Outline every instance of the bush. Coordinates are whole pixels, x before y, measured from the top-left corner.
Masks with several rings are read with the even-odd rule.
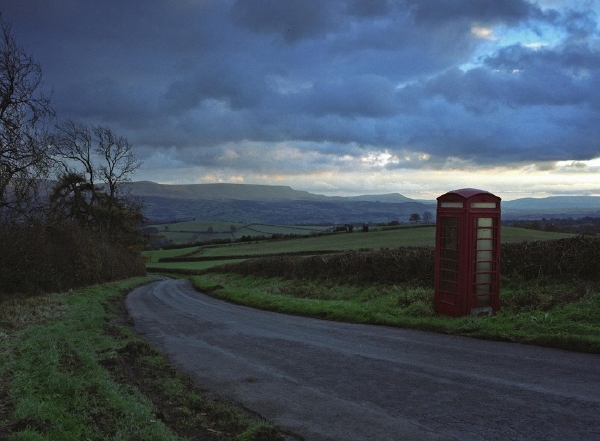
[[[284,277],[290,279],[305,279],[322,278],[349,283],[363,284],[376,283],[409,283],[417,285],[433,285],[434,257],[433,248],[401,248],[390,250],[359,252],[354,251],[336,254],[314,256],[302,258],[297,256],[282,256],[253,259],[238,263],[217,266],[206,270],[218,272],[228,271],[243,275],[252,275],[266,277]]]
[[[600,239],[589,236],[578,236],[573,238],[554,240],[504,244],[501,251],[501,272],[505,277],[527,280],[549,279],[561,281],[569,281],[577,279],[600,281]]]
[[[366,284],[378,283],[383,284],[407,284],[428,287],[434,287],[434,249],[429,247],[401,247],[401,248],[362,252],[353,251],[340,253],[307,257],[289,256],[275,256],[249,260],[239,263],[216,266],[205,272],[231,272],[243,275],[252,275],[264,277],[284,277],[290,279],[327,279],[345,283]],[[532,281],[573,282],[579,280],[600,283],[600,239],[587,236],[579,236],[571,238],[556,240],[503,244],[501,251],[501,274],[504,280],[510,280],[519,282]]]
[[[0,241],[2,248],[0,255],[0,294],[54,292],[146,274],[145,267],[140,255],[128,251],[120,247],[101,240],[96,236],[72,223],[67,223],[53,226],[34,224],[0,224]]]

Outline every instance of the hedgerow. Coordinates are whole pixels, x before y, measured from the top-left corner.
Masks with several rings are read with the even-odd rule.
[[[74,223],[67,223],[51,226],[40,223],[20,223],[4,224],[0,225],[0,242],[2,249],[0,256],[0,295],[19,293],[25,294],[60,291],[142,275],[146,273],[145,265],[139,254],[128,250],[118,245],[101,239],[91,232],[79,227]]]
[[[401,247],[374,251],[352,251],[333,254],[306,257],[292,256],[275,256],[253,259],[237,263],[215,266],[204,271],[209,272],[230,272],[242,275],[252,275],[266,277],[282,277],[290,279],[328,279],[345,283],[366,284],[374,283],[391,284],[402,283],[432,287],[434,279],[434,249],[430,247]],[[502,244],[500,264],[502,277],[526,281],[547,279],[562,282],[581,280],[600,282],[600,239],[588,236],[578,236],[573,238],[554,240]]]

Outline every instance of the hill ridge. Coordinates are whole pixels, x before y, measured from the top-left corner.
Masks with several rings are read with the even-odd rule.
[[[296,190],[289,186],[284,185],[222,183],[180,184],[162,184],[150,181],[139,181],[126,184],[128,191],[135,196],[165,197],[181,199],[218,200],[285,200],[358,201],[381,202],[391,203],[412,202],[416,201],[398,193],[390,193],[378,195],[338,196],[328,196],[311,193],[307,191]]]
[[[253,222],[271,224],[314,224],[375,223],[397,221],[408,223],[412,214],[418,214],[423,218],[435,219],[436,202],[411,199],[398,193],[356,196],[325,196],[297,190],[285,185],[270,185],[224,183],[169,185],[146,181],[127,183],[130,195],[142,200],[144,215],[153,220],[181,220],[198,219],[220,221]],[[520,219],[563,218],[600,217],[600,197],[590,196],[557,196],[545,198],[526,198],[502,202],[502,220]]]

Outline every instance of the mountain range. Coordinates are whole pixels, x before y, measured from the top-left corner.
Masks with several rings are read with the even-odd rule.
[[[127,184],[127,190],[130,195],[141,202],[145,216],[152,222],[164,222],[196,219],[216,221],[275,224],[281,225],[300,224],[388,223],[392,221],[407,222],[415,212],[423,219],[435,219],[436,202],[411,199],[398,193],[346,197],[319,195],[304,191],[295,190],[288,186],[255,185],[249,184],[204,184],[170,185],[141,181]],[[544,198],[527,198],[502,202],[502,219],[521,219],[600,217],[600,197],[588,196],[559,196]]]

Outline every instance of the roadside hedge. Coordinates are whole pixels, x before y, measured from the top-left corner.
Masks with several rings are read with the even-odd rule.
[[[0,224],[0,300],[2,295],[19,293],[24,294],[62,291],[146,274],[145,266],[141,256],[106,241],[102,241],[98,236],[79,228],[76,224],[68,223],[50,226],[40,223],[32,223],[24,224]]]
[[[216,266],[205,270],[205,272],[231,272],[243,275],[252,275],[266,277],[284,277],[290,279],[328,279],[344,283],[367,284],[374,283],[395,284],[399,283],[433,287],[434,275],[434,249],[430,247],[402,247],[393,249],[384,249],[376,251],[353,251],[334,254],[305,257],[291,256],[274,256],[252,259],[242,262]],[[501,250],[501,275],[505,277],[532,280],[550,279],[554,281],[568,282],[574,280],[585,280],[600,282],[600,239],[588,236],[579,236],[571,238],[547,241],[540,241],[503,244]]]

